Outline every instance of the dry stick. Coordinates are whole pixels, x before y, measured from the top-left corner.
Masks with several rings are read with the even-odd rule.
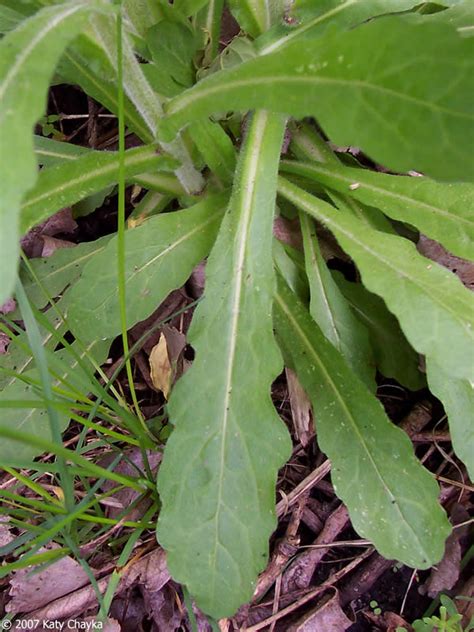
[[[300,497],[298,504],[293,513],[284,537],[277,543],[270,562],[266,569],[259,577],[253,597],[253,602],[258,602],[269,589],[277,579],[281,578],[282,571],[288,561],[298,550],[299,538],[297,534],[301,520],[306,499],[305,497]]]
[[[381,575],[394,565],[394,561],[385,559],[376,553],[357,573],[352,576],[344,586],[340,589],[340,603],[343,608],[355,599],[366,593],[375,583]]]
[[[328,588],[332,587],[334,584],[360,564],[366,558],[373,553],[374,549],[371,547],[349,564],[335,573],[327,580],[317,588],[311,590],[296,601],[272,616],[246,629],[246,632],[257,632],[262,629],[292,612],[323,592]]]
[[[317,468],[304,479],[287,495],[277,504],[276,509],[277,516],[280,518],[285,515],[287,511],[303,494],[309,490],[328,474],[331,468],[331,464],[329,460],[326,460]]]
[[[328,553],[328,548],[321,548],[316,545],[325,545],[333,542],[346,526],[349,520],[348,512],[345,506],[341,504],[331,514],[327,520],[322,530],[314,542],[314,547],[304,550],[286,571],[283,580],[283,588],[284,592],[290,592],[294,589],[307,588],[310,584],[316,568],[322,559]]]

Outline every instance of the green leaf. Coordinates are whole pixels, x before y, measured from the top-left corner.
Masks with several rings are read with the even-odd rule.
[[[275,487],[277,471],[290,453],[289,436],[273,406],[270,395],[271,382],[282,369],[281,357],[272,332],[271,309],[274,286],[272,257],[272,226],[275,203],[276,178],[284,126],[282,118],[260,111],[254,115],[239,159],[231,202],[207,265],[205,297],[196,310],[188,336],[197,354],[193,365],[177,384],[169,402],[170,419],[175,426],[166,447],[158,478],[162,507],[158,524],[158,540],[167,551],[167,563],[174,578],[187,586],[200,608],[216,619],[234,614],[239,606],[250,599],[258,573],[265,567],[268,554],[268,539],[275,526]]]
[[[445,11],[439,12],[426,17],[424,18],[432,21],[445,23],[455,27],[461,37],[474,37],[474,7],[471,0],[462,0],[456,2],[454,5]]]
[[[81,156],[92,152],[93,150],[67,142],[63,142],[41,136],[35,135],[34,142],[35,154],[39,165],[46,167],[52,166],[63,161],[73,160]]]
[[[410,389],[415,391],[425,387],[425,382],[418,368],[419,361],[418,355],[410,345],[406,339],[395,316],[389,312],[384,302],[381,298],[367,290],[362,284],[349,282],[339,273],[335,273],[334,277],[343,294],[362,323],[367,327],[377,366],[384,376],[393,378]]]
[[[330,33],[316,40],[306,40],[286,46],[284,50],[251,60],[235,68],[209,76],[170,102],[167,108],[167,117],[160,125],[165,138],[171,137],[183,126],[192,120],[228,110],[244,110],[261,107],[277,112],[284,112],[298,118],[314,116],[330,139],[337,145],[356,145],[375,160],[396,171],[402,172],[414,169],[440,179],[474,179],[471,156],[474,139],[474,114],[469,78],[474,68],[473,39],[460,39],[450,26],[431,23],[415,24],[401,18],[390,17],[370,22],[350,31],[342,39],[339,33]]]
[[[15,335],[9,327],[9,332],[10,342],[6,353],[0,356],[0,391],[13,384],[18,380],[7,371],[13,371],[17,374],[21,374],[33,368],[35,363],[31,350],[26,332],[24,331]],[[57,344],[57,336],[53,335],[53,331],[59,336],[64,335],[67,329],[63,321],[55,311],[51,310],[47,310],[43,316],[49,323],[49,328],[38,323],[42,345],[45,349],[53,351]],[[56,304],[59,310],[63,310],[63,299]]]
[[[130,39],[124,32],[122,36],[123,58],[123,90],[135,107],[146,124],[154,140],[156,139],[158,122],[164,112],[158,95],[147,80],[141,65],[138,61]],[[177,138],[171,142],[161,144],[163,150],[179,161],[180,165],[176,170],[177,176],[188,193],[197,193],[202,190],[204,183],[202,176],[194,167],[187,148],[181,139]],[[114,21],[109,16],[101,15],[96,15],[92,21],[92,30],[96,40],[102,48],[116,73],[117,55],[116,29]]]
[[[148,30],[146,40],[158,73],[168,82],[174,83],[174,89],[171,94],[157,89],[158,92],[167,96],[173,96],[181,92],[183,88],[192,86],[194,78],[194,73],[192,65],[192,60],[197,48],[197,39],[193,30],[184,23],[167,20],[163,20]]]
[[[442,243],[453,253],[465,258],[470,258],[474,251],[474,185],[462,183],[450,184],[438,183],[423,177],[394,176],[362,169],[351,168],[337,165],[326,165],[288,161],[282,161],[281,171],[309,178],[352,197],[361,202],[378,208],[395,220],[408,222],[430,237]]]
[[[200,153],[214,175],[224,184],[229,184],[232,180],[235,169],[236,160],[235,151],[232,141],[219,124],[206,119],[194,122],[190,125],[189,130],[190,135]]]
[[[141,37],[145,37],[148,29],[161,19],[163,18],[163,11],[161,10],[160,3],[155,0],[123,0],[123,6],[127,16]]]
[[[373,542],[380,554],[389,559],[397,559],[414,568],[428,568],[442,558],[446,539],[451,529],[444,511],[437,501],[439,489],[435,479],[418,462],[408,436],[389,421],[378,401],[348,367],[341,356],[325,338],[306,310],[284,283],[279,282],[274,309],[277,334],[287,364],[295,370],[302,385],[312,401],[316,421],[318,444],[331,460],[332,481],[336,492],[346,505],[357,533]]]
[[[269,29],[272,25],[283,17],[286,4],[284,0],[229,0],[228,5],[233,15],[244,31],[253,37],[256,37]]]
[[[355,316],[332,276],[322,256],[317,238],[314,221],[302,212],[300,218],[304,249],[306,270],[310,287],[310,314],[321,329],[324,335],[343,356],[356,374],[368,386],[370,390],[375,391],[375,365],[369,341],[367,329]]]
[[[24,17],[22,14],[8,7],[0,6],[0,33],[4,34],[12,30],[21,22]]]
[[[100,152],[94,151],[80,156],[74,160],[63,162],[41,171],[36,184],[25,199],[21,208],[21,233],[25,232],[57,211],[80,200],[117,182],[119,169],[119,152]],[[148,170],[166,170],[171,171],[176,165],[176,161],[166,156],[159,156],[156,152],[156,147],[150,146],[145,146],[125,151],[125,176],[128,180],[134,175],[140,174]]]
[[[52,439],[51,432],[47,411],[43,408],[28,408],[28,401],[38,402],[43,399],[41,387],[38,388],[17,378],[0,392],[0,427],[11,428],[43,438]],[[67,350],[48,354],[48,360],[52,362],[54,370],[59,371],[58,376],[83,392],[87,393],[92,387],[89,375],[84,372],[77,359]],[[0,444],[0,460],[4,465],[23,466],[43,451],[35,446],[3,438]],[[94,340],[83,351],[77,350],[81,360],[91,355],[99,365],[104,362],[107,356],[111,341],[100,341]],[[61,432],[66,429],[70,419],[70,414],[59,409],[58,413]],[[26,378],[38,383],[38,369],[33,369],[22,374]],[[17,400],[25,402],[25,408],[9,407],[8,402]],[[59,386],[62,382],[58,379],[52,379],[53,386]]]
[[[0,133],[2,149],[0,153],[0,170],[3,182],[0,205],[0,305],[10,296],[14,288],[19,250],[19,237],[18,218],[21,199],[34,184],[37,176],[37,168],[33,151],[32,128],[43,113],[50,80],[58,60],[67,45],[84,26],[88,17],[100,4],[96,2],[74,2],[43,9],[32,17],[22,22],[19,27],[5,36],[0,42]]]
[[[224,0],[214,0],[211,2],[193,2],[190,3],[196,5],[200,4],[203,5],[196,14],[193,19],[193,25],[195,29],[198,40],[198,49],[204,51],[201,66],[208,66],[216,56],[219,49],[222,20],[224,5]]]
[[[426,358],[426,366],[428,382],[430,389],[442,402],[447,413],[452,443],[456,453],[466,466],[470,477],[474,479],[474,425],[473,421],[474,401],[474,384],[465,379],[455,378],[440,364],[433,361],[430,356]]]
[[[39,282],[38,284],[22,266],[19,271],[29,300],[38,309],[44,308],[48,301],[41,286],[45,289],[50,298],[54,299],[67,287],[75,283],[80,276],[85,265],[89,260],[104,250],[112,236],[106,236],[94,241],[82,243],[74,247],[57,249],[51,256],[45,258],[34,258],[29,263]]]
[[[289,25],[279,25],[261,37],[256,43],[261,54],[267,54],[283,47],[292,42],[305,38],[312,38],[321,36],[328,28],[336,28],[340,30],[355,26],[371,18],[385,14],[406,11],[420,3],[415,0],[320,0],[316,3],[312,0],[292,2],[289,11]]]
[[[93,98],[111,112],[118,115],[117,87],[114,81],[115,72],[113,66],[97,42],[85,37],[80,36],[66,52],[59,63],[58,72],[61,78],[66,82],[72,85],[79,85],[86,94]],[[128,128],[135,133],[145,143],[150,143],[154,141],[153,135],[129,98],[125,95],[125,121]]]
[[[370,290],[383,298],[389,310],[396,315],[409,342],[420,353],[432,356],[435,361],[442,364],[453,375],[473,380],[474,367],[471,360],[474,340],[474,297],[453,273],[422,257],[417,251],[413,243],[401,237],[383,233],[371,228],[358,219],[335,209],[327,203],[309,194],[280,177],[279,193],[298,207],[324,223],[334,234],[341,247],[353,258],[360,271],[364,285]]]
[[[186,210],[152,217],[143,224],[125,233],[125,259],[127,303],[126,307],[128,327],[146,318],[170,292],[185,283],[197,263],[207,256],[216,235],[227,199],[227,194],[220,194],[208,198]],[[69,322],[75,335],[86,341],[99,337],[113,337],[121,331],[116,266],[110,264],[117,255],[117,237],[113,237],[104,250],[98,253],[85,265],[80,279],[69,292]]]

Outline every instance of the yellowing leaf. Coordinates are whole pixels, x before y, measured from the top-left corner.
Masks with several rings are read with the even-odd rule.
[[[184,334],[171,327],[164,327],[158,342],[152,349],[149,358],[151,380],[156,389],[162,392],[167,401],[174,381],[179,372],[179,361],[186,342]]]

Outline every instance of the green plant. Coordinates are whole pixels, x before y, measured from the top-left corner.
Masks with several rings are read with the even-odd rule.
[[[462,616],[458,612],[455,604],[450,598],[445,595],[440,596],[441,605],[439,609],[439,616],[435,615],[414,621],[412,625],[414,632],[470,632],[474,627],[474,619],[469,623],[467,627],[463,629],[461,625]],[[406,632],[406,628],[398,627],[396,632]]]
[[[126,329],[146,316],[208,256],[205,294],[195,311],[189,337],[197,359],[173,389],[167,410],[175,428],[166,444],[157,483],[161,504],[157,533],[173,576],[185,585],[203,610],[216,618],[233,614],[251,596],[256,577],[266,564],[268,539],[275,526],[274,491],[277,472],[290,454],[290,435],[271,404],[270,385],[285,365],[294,369],[312,401],[319,445],[332,461],[332,480],[360,536],[370,539],[382,555],[424,569],[440,560],[450,525],[438,501],[437,481],[418,463],[409,438],[388,419],[374,394],[376,369],[415,390],[424,385],[417,354],[425,355],[429,387],[446,405],[454,448],[472,474],[472,433],[467,416],[472,407],[473,297],[455,275],[419,254],[413,242],[419,230],[461,257],[472,257],[474,180],[471,156],[474,136],[471,76],[474,59],[469,29],[472,4],[439,0],[437,13],[421,14],[415,0],[295,2],[290,11],[282,1],[245,0],[227,2],[243,30],[222,53],[217,51],[224,1],[186,0],[126,0],[118,8],[106,0],[76,0],[69,2],[0,0],[0,24],[7,33],[0,44],[0,159],[3,181],[0,203],[0,303],[9,298],[17,283],[18,237],[55,212],[120,183],[120,226],[118,234],[20,266],[22,314],[33,303],[37,326],[34,359],[24,332],[3,326],[12,339],[3,367],[2,407],[0,460],[10,466],[33,466],[32,459],[46,449],[55,453],[62,484],[69,487],[63,465],[68,453],[56,440],[82,402],[91,425],[95,417],[119,425],[124,437],[135,436],[142,450],[158,446],[135,401],[134,411],[92,376],[106,356],[109,341],[121,333],[126,346]],[[55,71],[55,82],[75,84],[119,118],[144,146],[124,150],[122,128],[120,152],[94,151],[31,135],[33,126],[44,114],[45,97]],[[360,281],[350,282],[328,269],[315,225],[328,228],[359,271]],[[153,198],[146,222],[124,233],[123,181],[148,189]],[[422,171],[426,177],[381,174],[336,156],[319,131],[337,145],[354,145],[393,172]],[[304,257],[271,238],[274,213],[300,220]],[[76,465],[101,477],[114,474],[88,465],[76,454]],[[125,480],[116,481],[149,491],[150,479]],[[284,160],[280,159],[285,128],[292,139]],[[52,310],[40,311],[58,295],[62,297]],[[43,414],[46,401],[51,422]]]

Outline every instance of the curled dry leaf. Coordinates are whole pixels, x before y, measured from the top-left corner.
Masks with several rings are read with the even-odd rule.
[[[16,309],[16,303],[14,299],[8,299],[4,304],[0,306],[0,314],[8,314],[12,312]],[[0,355],[5,354],[7,351],[10,342],[10,338],[5,332],[0,332]]]
[[[107,517],[117,519],[140,495],[136,490],[129,488],[119,489],[111,498],[114,504],[108,505],[106,511]],[[145,465],[143,461],[143,456],[139,448],[133,448],[126,452],[123,458],[114,469],[115,472],[127,476],[136,476],[138,470],[145,471]],[[143,499],[127,514],[127,520],[139,520],[150,505],[150,499]],[[152,471],[156,471],[161,458],[161,452],[147,450],[147,456],[149,465]],[[102,466],[107,467],[114,460],[114,455],[110,454],[105,456],[101,461]],[[116,483],[109,481],[105,481],[101,488],[104,491],[108,491],[116,487]]]
[[[41,257],[48,257],[52,255],[55,251],[61,248],[70,248],[76,245],[72,242],[45,235],[42,236],[43,243],[43,247],[41,253]]]
[[[173,327],[164,326],[159,341],[152,349],[149,358],[151,379],[154,386],[157,390],[162,392],[167,401],[173,382],[182,372],[183,365],[182,358],[182,353],[186,344],[186,336]]]
[[[296,374],[292,369],[285,368],[288,388],[288,393],[291,409],[295,433],[296,437],[305,448],[308,444],[313,434],[312,428],[311,409],[311,403],[306,393],[300,383]]]
[[[462,539],[468,534],[468,528],[465,526],[453,530],[446,542],[445,555],[441,561],[431,572],[429,577],[424,586],[420,587],[420,592],[425,593],[430,597],[434,598],[442,591],[451,590],[459,579],[462,556]],[[451,520],[453,524],[459,524],[469,520],[469,514],[463,506],[459,504],[455,504],[451,512]]]
[[[0,547],[3,547],[7,545],[15,539],[11,532],[11,528],[8,523],[10,518],[7,516],[0,516]]]
[[[72,212],[70,208],[66,208],[56,213],[44,222],[33,228],[25,235],[21,239],[21,245],[23,250],[28,257],[48,256],[57,249],[58,245],[52,250],[51,245],[47,246],[45,239],[47,237],[53,237],[59,234],[71,234],[76,230],[77,224],[72,216]],[[43,254],[43,249],[50,250],[49,254]]]

